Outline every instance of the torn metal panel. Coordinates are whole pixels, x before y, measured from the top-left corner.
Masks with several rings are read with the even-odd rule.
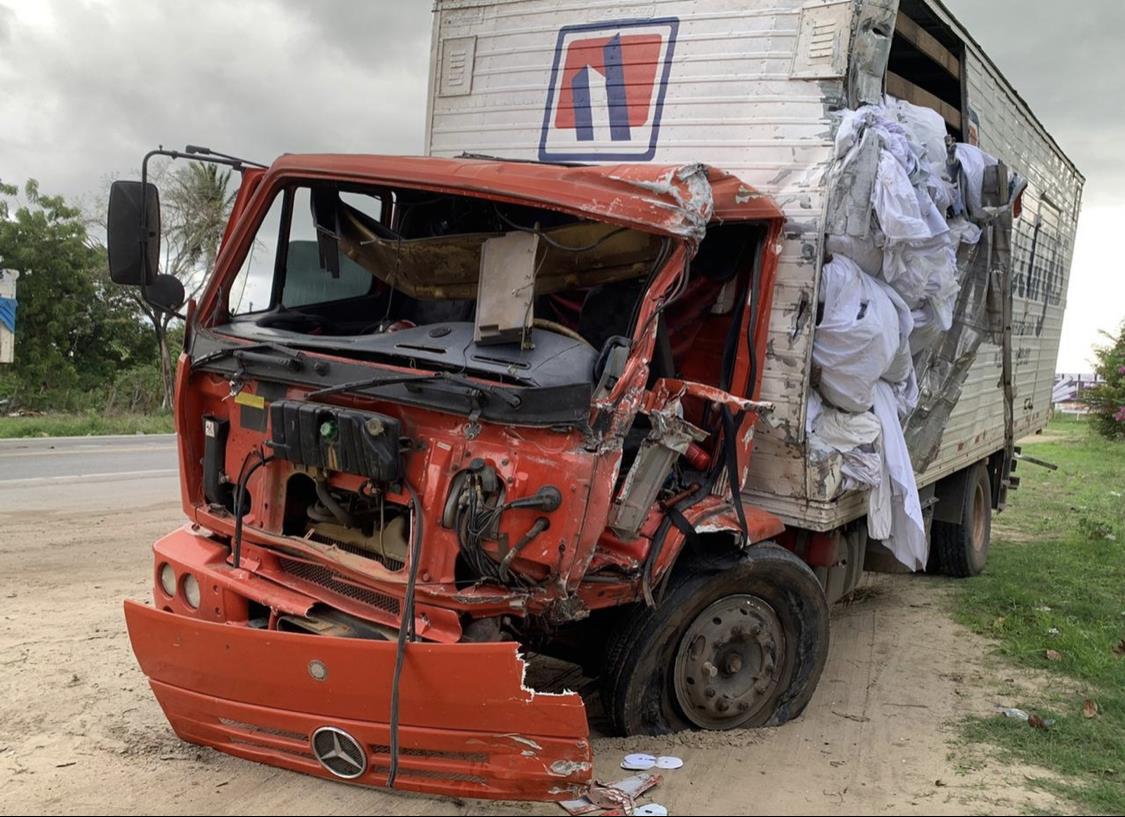
[[[630,184],[655,195],[661,199],[670,198],[675,202],[675,206],[664,204],[672,212],[678,211],[682,227],[679,233],[696,241],[702,240],[714,211],[711,187],[708,177],[708,168],[700,163],[667,170],[656,179],[638,177],[635,166],[620,166],[610,178]],[[744,204],[750,200],[743,197]]]
[[[949,418],[961,397],[963,386],[975,361],[981,344],[987,341],[1003,343],[1010,326],[1004,319],[1010,315],[1011,241],[1013,220],[1007,173],[1001,164],[1002,172],[993,174],[991,189],[986,185],[984,194],[989,205],[979,242],[975,245],[961,245],[958,261],[961,287],[955,309],[953,326],[936,346],[923,352],[915,361],[919,387],[918,405],[903,428],[915,471],[924,472],[939,454]],[[1006,395],[1009,406],[1013,397],[1009,381]]]
[[[825,225],[825,232],[834,235],[844,235],[856,238],[867,238],[871,231],[871,199],[876,177],[880,151],[878,135],[873,130],[866,130],[858,143],[851,147],[831,176],[827,219]]]
[[[342,731],[363,748],[362,769],[350,782],[382,787],[387,781],[394,643],[274,632],[265,637],[254,628],[206,622],[126,602],[125,613],[133,649],[171,724],[181,738],[231,754],[331,779],[342,776],[318,759],[313,734],[326,726]],[[524,664],[514,643],[445,644],[409,643],[401,681],[399,708],[400,765],[396,788],[455,796],[556,800],[580,795],[591,777],[592,763],[584,705],[577,693],[540,694],[523,685]],[[513,733],[513,725],[528,730]]]
[[[898,8],[898,0],[861,0],[854,24],[855,31],[848,77],[848,99],[850,107],[856,108],[863,104],[875,104],[882,100],[884,78],[890,53]]]

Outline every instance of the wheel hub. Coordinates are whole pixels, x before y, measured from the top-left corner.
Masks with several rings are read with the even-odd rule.
[[[756,596],[740,594],[723,597],[703,610],[685,631],[676,654],[673,679],[676,697],[687,718],[697,726],[712,729],[734,728],[750,720],[773,697],[781,678],[785,641],[780,621],[771,606]]]

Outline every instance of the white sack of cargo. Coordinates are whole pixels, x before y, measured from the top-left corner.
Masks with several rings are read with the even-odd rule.
[[[819,391],[833,406],[854,412],[868,411],[874,403],[873,386],[892,365],[899,351],[899,317],[894,304],[880,285],[846,256],[837,256],[822,269],[823,317],[817,325],[814,337],[813,360],[821,369]]]

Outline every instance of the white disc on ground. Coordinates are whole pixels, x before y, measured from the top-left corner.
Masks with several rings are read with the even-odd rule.
[[[642,815],[661,816],[668,815],[668,809],[663,805],[654,803],[650,803],[634,808],[633,815]]]
[[[640,753],[634,753],[626,756],[621,764],[622,769],[640,771],[651,769],[656,765],[657,761],[656,757],[648,754]]]
[[[664,770],[672,770],[681,768],[684,764],[684,762],[681,758],[673,756],[662,756],[655,759],[655,767]]]

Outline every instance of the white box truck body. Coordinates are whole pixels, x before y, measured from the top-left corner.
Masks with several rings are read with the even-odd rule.
[[[729,171],[778,203],[787,219],[772,307],[770,338],[761,397],[777,405],[768,422],[761,422],[745,493],[793,527],[818,532],[838,530],[867,513],[864,492],[846,490],[810,465],[806,416],[816,376],[812,352],[830,201],[835,135],[842,111],[893,96],[938,111],[954,140],[977,144],[1028,180],[1011,245],[1011,359],[1014,417],[1007,437],[1023,437],[1047,423],[1083,177],[978,44],[940,3],[933,0],[769,0],[436,0],[433,25],[427,149],[433,155],[477,154],[534,161],[704,163]],[[980,347],[944,431],[939,452],[916,476],[924,504],[937,485],[1006,447],[1002,347],[986,342]]]

